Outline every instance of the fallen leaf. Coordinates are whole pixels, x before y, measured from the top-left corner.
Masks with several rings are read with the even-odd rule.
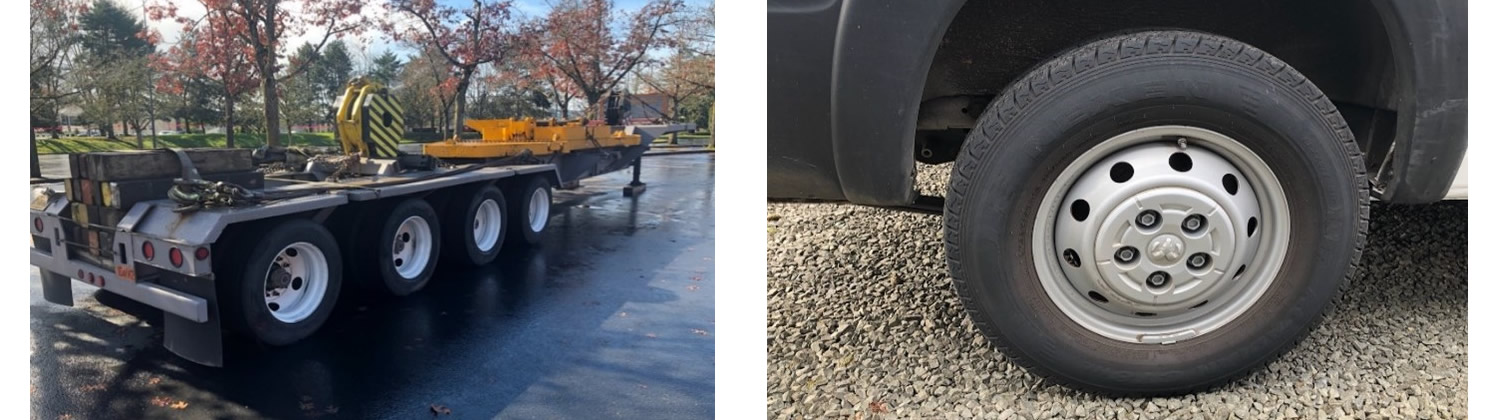
[[[65,413],[58,416],[58,420],[71,420],[73,417],[69,414]]]
[[[691,285],[687,286],[687,288],[688,291],[695,291],[699,289],[699,286],[695,285]]]
[[[89,384],[91,385],[86,385],[81,388],[84,391],[88,392],[95,391],[99,391],[103,390],[107,388],[107,386],[103,384]]]
[[[185,401],[178,401],[171,404],[170,407],[177,410],[184,410],[189,404]]]
[[[657,335],[653,333],[647,333],[646,336],[647,338],[651,338],[653,339],[657,338]]]
[[[620,312],[618,316],[621,317],[627,317],[629,316],[627,312]]]
[[[429,406],[431,410],[435,415],[450,415],[452,410],[442,405],[437,404],[433,404]]]
[[[702,280],[702,276],[692,276],[692,278],[690,278],[694,281],[700,281]]]
[[[767,220],[768,221],[779,221],[782,217],[782,216],[772,214],[774,215],[768,215]]]
[[[153,377],[148,380],[148,384],[152,385],[156,385],[160,383],[162,378],[158,377]]]
[[[695,334],[704,336],[708,335],[708,331],[701,329],[694,329],[691,331]]]
[[[890,412],[886,404],[880,401],[874,401],[869,404],[869,408],[871,412],[876,413],[885,413]]]
[[[159,407],[165,407],[172,403],[172,399],[162,396],[156,396],[151,399],[150,402],[153,405]]]

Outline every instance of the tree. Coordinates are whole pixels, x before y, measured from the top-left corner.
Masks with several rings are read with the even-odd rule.
[[[282,85],[281,104],[284,110],[283,114],[289,131],[293,129],[297,123],[308,124],[324,120],[328,114],[327,109],[326,90],[319,79],[319,72],[311,70],[286,79]],[[310,43],[303,43],[289,59],[294,62],[314,61],[318,60],[318,53]]]
[[[398,98],[404,105],[408,122],[427,121],[426,127],[441,127],[440,134],[446,138],[453,127],[447,123],[452,120],[447,117],[451,111],[457,85],[456,78],[452,76],[455,71],[448,61],[432,48],[426,48],[421,54],[411,57],[404,67],[399,82],[400,88],[396,90]]]
[[[89,11],[81,16],[79,33],[81,50],[78,60],[78,69],[73,76],[82,96],[82,108],[97,122],[105,124],[103,128],[109,138],[116,139],[113,122],[122,122],[127,131],[133,129],[137,134],[137,147],[143,147],[140,131],[149,116],[151,107],[150,76],[146,66],[148,56],[155,51],[155,34],[148,31],[144,23],[110,0],[97,0]]]
[[[503,61],[515,51],[520,40],[517,24],[511,18],[511,1],[494,1],[472,0],[472,6],[467,10],[461,11],[456,8],[437,4],[436,0],[390,0],[386,6],[392,13],[392,18],[384,21],[381,26],[394,40],[409,42],[432,49],[458,72],[453,79],[455,98],[451,125],[454,133],[460,132],[465,114],[465,97],[473,76],[481,65]]]
[[[59,99],[73,95],[62,88],[62,81],[66,72],[66,62],[78,39],[73,35],[77,29],[77,17],[88,10],[87,3],[79,0],[31,0],[29,73],[30,79],[30,140],[31,146],[30,161],[32,177],[40,177],[40,168],[35,143],[35,128],[42,124],[49,127],[56,124],[55,117]]]
[[[333,118],[332,111],[334,100],[341,95],[350,79],[353,64],[345,44],[342,40],[335,40],[319,55],[315,55],[316,63],[308,73],[312,73],[318,89],[320,103],[324,105],[325,114],[322,118],[330,120]]]
[[[595,110],[602,98],[617,86],[638,65],[647,59],[647,53],[654,49],[672,45],[672,38],[667,36],[668,28],[675,24],[676,12],[684,6],[681,0],[653,0],[634,13],[616,13],[612,0],[574,0],[557,5],[542,21],[535,23],[529,32],[538,35],[539,47],[537,51],[551,67],[571,81],[587,102],[591,110]]]
[[[397,55],[390,51],[386,51],[385,53],[374,59],[368,75],[370,79],[376,81],[385,86],[389,87],[393,87],[401,73],[404,64]]]
[[[189,90],[188,80],[207,78],[220,93],[222,117],[228,147],[234,147],[235,101],[261,84],[255,65],[251,60],[250,47],[242,43],[235,34],[232,20],[219,18],[209,18],[184,33],[176,45],[152,61],[153,68],[166,76],[157,79],[159,89],[172,94],[183,94]]]
[[[202,18],[194,19],[176,15],[179,7],[171,0],[147,6],[148,15],[154,20],[173,19],[183,25],[186,33],[205,21],[220,28],[214,32],[222,32],[249,48],[248,54],[259,82],[262,97],[266,98],[263,118],[268,145],[280,145],[278,83],[305,71],[312,62],[294,63],[290,71],[282,72],[278,60],[281,56],[282,41],[287,38],[300,36],[314,29],[324,32],[321,38],[314,46],[314,50],[320,50],[332,39],[348,34],[357,34],[367,25],[361,13],[363,0],[301,0],[299,13],[293,14],[281,6],[283,0],[196,0],[207,12]],[[213,44],[236,49],[240,48],[221,44]]]

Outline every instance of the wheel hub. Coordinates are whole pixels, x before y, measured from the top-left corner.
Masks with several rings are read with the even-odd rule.
[[[1038,270],[1050,298],[1072,319],[1091,330],[1114,339],[1131,342],[1174,342],[1196,336],[1223,325],[1245,311],[1267,288],[1285,248],[1265,252],[1274,241],[1262,241],[1265,233],[1254,230],[1268,208],[1280,224],[1285,218],[1284,196],[1269,169],[1243,145],[1212,131],[1177,125],[1136,130],[1105,141],[1068,166],[1050,189],[1043,205],[1058,210],[1042,216],[1048,237],[1044,237],[1047,270]],[[1256,268],[1255,281],[1243,280],[1245,268]],[[1270,202],[1263,202],[1262,188],[1275,193]]]

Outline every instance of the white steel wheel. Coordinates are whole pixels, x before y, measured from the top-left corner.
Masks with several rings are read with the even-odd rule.
[[[405,279],[414,279],[421,275],[430,263],[434,244],[433,229],[424,218],[417,216],[410,216],[402,221],[398,228],[392,241],[391,259],[396,272]]]
[[[482,252],[487,252],[494,248],[499,241],[502,232],[503,220],[500,204],[493,199],[485,199],[479,205],[475,213],[473,225],[473,233],[474,243],[477,249]]]
[[[1045,291],[1058,308],[1080,325],[1105,337],[1131,343],[1167,343],[1193,339],[1225,325],[1246,311],[1263,295],[1277,275],[1289,243],[1289,206],[1279,182],[1264,161],[1236,140],[1209,130],[1184,126],[1159,126],[1130,131],[1106,140],[1073,161],[1048,189],[1041,208],[1057,211],[1038,215],[1033,254],[1053,256],[1035,260]]]
[[[300,322],[310,317],[321,305],[327,292],[329,283],[329,265],[327,257],[317,246],[307,242],[297,242],[286,246],[275,256],[262,282],[264,291],[264,304],[274,318],[288,324]]]
[[[541,232],[547,224],[550,210],[550,198],[545,188],[537,188],[533,190],[528,201],[528,226],[532,232]]]

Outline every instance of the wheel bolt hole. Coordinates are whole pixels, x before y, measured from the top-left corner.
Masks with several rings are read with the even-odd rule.
[[[277,303],[272,302],[274,303],[268,303],[268,308],[272,311],[279,311],[280,307],[281,306]]]
[[[1127,162],[1118,162],[1111,167],[1110,176],[1113,181],[1117,183],[1124,183],[1133,177],[1133,166]]]
[[[1246,269],[1246,265],[1241,265],[1237,270],[1233,277],[1235,279],[1236,279],[1240,278],[1243,273],[1244,273]]]
[[[291,288],[294,290],[299,290],[302,286],[304,280],[300,277],[293,277],[291,284]]]
[[[1154,228],[1160,223],[1161,219],[1160,213],[1154,210],[1146,210],[1137,215],[1136,222],[1139,227],[1146,229]]]
[[[1130,263],[1135,261],[1139,254],[1139,252],[1134,247],[1126,246],[1118,249],[1115,254],[1116,261],[1122,263]]]
[[[1095,291],[1089,291],[1088,296],[1093,300],[1100,303],[1107,303],[1110,301],[1099,293]]]
[[[1185,153],[1181,152],[1175,152],[1169,158],[1169,164],[1171,168],[1179,172],[1187,172],[1192,168],[1193,164],[1191,157]]]
[[[298,251],[294,248],[287,248],[285,252],[286,256],[291,257],[295,257],[298,255]]]
[[[1090,210],[1089,202],[1080,199],[1073,201],[1070,207],[1070,211],[1073,218],[1077,221],[1083,221],[1088,217]]]
[[[1255,232],[1258,225],[1258,221],[1255,217],[1251,217],[1248,221],[1247,232],[1247,236],[1252,236]]]
[[[397,268],[398,267],[402,266],[404,262],[403,259],[399,258],[398,258],[394,260],[394,264]]]
[[[1211,261],[1211,257],[1205,253],[1195,253],[1190,256],[1187,262],[1188,267],[1194,269],[1201,269],[1207,266]]]
[[[404,242],[409,242],[410,240],[410,234],[408,233],[402,233],[400,237],[401,241]]]
[[[1137,312],[1133,313],[1137,316],[1144,317],[1153,317],[1157,315],[1155,313],[1145,312]]]
[[[1202,302],[1193,306],[1189,309],[1195,309],[1203,306],[1207,304],[1209,302],[1206,300]]]
[[[1233,195],[1237,194],[1238,186],[1238,182],[1237,178],[1232,174],[1225,174],[1222,178],[1222,182],[1225,189],[1229,194]]]
[[[1063,253],[1063,257],[1066,262],[1070,265],[1074,267],[1081,267],[1081,260],[1077,253],[1072,249],[1066,249]]]
[[[1188,233],[1196,233],[1202,230],[1206,224],[1205,218],[1203,216],[1194,214],[1183,220],[1182,229]]]

